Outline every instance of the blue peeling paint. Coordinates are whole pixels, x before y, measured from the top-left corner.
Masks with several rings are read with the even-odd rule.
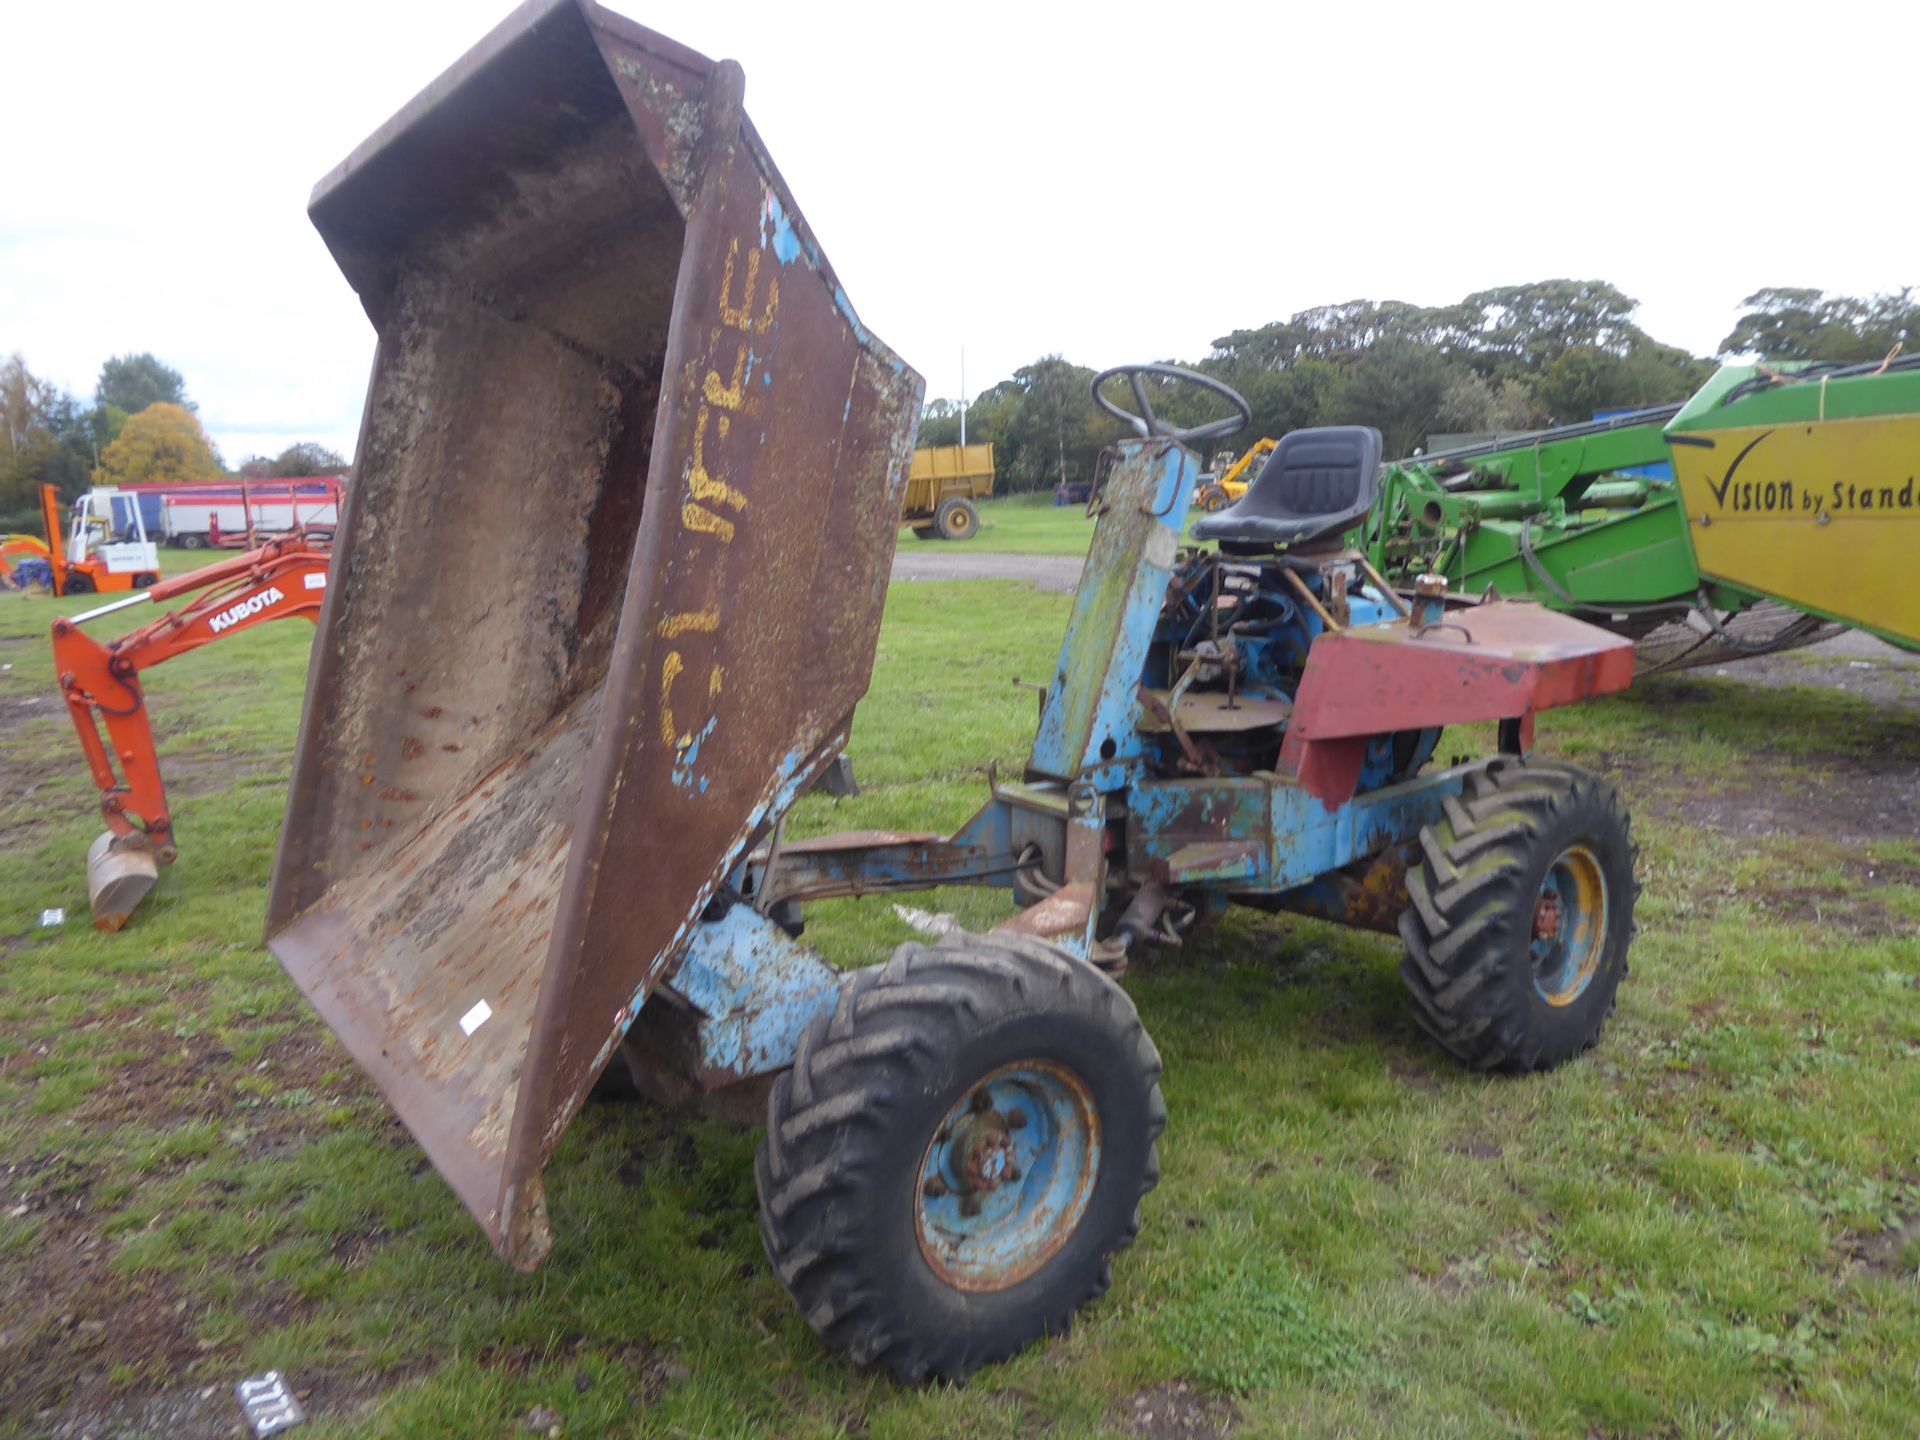
[[[790,265],[800,258],[803,248],[803,242],[776,195],[770,190],[766,192],[762,215],[763,231],[773,252],[782,265]],[[817,256],[809,256],[817,267]]]
[[[1122,788],[1127,772],[1123,767],[1142,758],[1143,748],[1137,725],[1137,693],[1160,614],[1199,464],[1190,451],[1164,440],[1126,440],[1102,490],[1102,511],[1076,593],[1073,612],[1044,705],[1029,762],[1031,771],[1065,781],[1098,766],[1104,779],[1095,783],[1102,790]]]
[[[1171,861],[1186,845],[1213,840],[1254,840],[1261,843],[1251,870],[1210,881],[1237,892],[1286,892],[1378,852],[1383,845],[1405,839],[1441,819],[1444,799],[1462,793],[1468,777],[1492,762],[1480,761],[1362,794],[1337,811],[1328,812],[1318,800],[1284,777],[1227,777],[1143,782],[1128,793],[1130,863],[1143,879],[1158,861]]]
[[[691,789],[703,794],[709,789],[709,779],[697,773],[698,754],[704,742],[714,731],[718,717],[710,717],[705,726],[687,743],[676,754],[671,772],[673,783],[683,789]]]
[[[843,287],[836,285],[834,289],[835,303],[849,324],[856,338],[862,346],[872,346],[872,337],[860,320],[848,296]]]
[[[668,984],[672,990],[705,1015],[699,1026],[700,1068],[742,1078],[776,1071],[790,1065],[801,1033],[817,1016],[830,1012],[837,1000],[840,975],[814,952],[747,905],[735,904],[720,918],[695,925],[684,959]]]

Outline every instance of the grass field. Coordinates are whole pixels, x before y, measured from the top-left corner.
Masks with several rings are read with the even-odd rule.
[[[1598,1051],[1546,1078],[1496,1081],[1461,1073],[1422,1039],[1403,1009],[1392,943],[1305,922],[1242,916],[1137,966],[1128,983],[1166,1061],[1164,1179],[1109,1294],[1073,1332],[956,1391],[906,1392],[824,1353],[766,1268],[755,1233],[751,1133],[637,1104],[589,1107],[548,1172],[557,1248],[537,1275],[509,1272],[258,942],[310,636],[300,623],[257,630],[155,671],[149,687],[176,804],[181,857],[122,935],[88,930],[81,861],[98,822],[47,660],[46,625],[62,601],[0,599],[0,1036],[0,1435],[230,1435],[233,1381],[277,1366],[306,1398],[314,1437],[530,1434],[705,1436],[1906,1436],[1920,1410],[1920,752],[1920,673],[1877,672],[1877,698],[1837,689],[1832,666],[1799,666],[1762,684],[1710,677],[1671,681],[1541,722],[1541,747],[1614,775],[1635,807],[1645,885],[1632,981]],[[1007,682],[1049,663],[1069,601],[1012,583],[897,587],[853,744],[863,795],[803,802],[802,829],[951,826],[978,805],[988,761],[1017,766],[1033,723],[1033,698]],[[911,933],[884,903],[843,902],[810,909],[808,934],[841,963],[871,963]],[[1075,510],[994,507],[981,543],[1060,544]],[[945,891],[919,903],[983,926],[1002,913],[990,897]],[[1442,756],[1481,751],[1487,735],[1446,738]]]
[[[983,553],[1035,555],[1085,555],[1095,528],[1083,505],[1056,506],[1050,492],[996,498],[979,504],[981,527],[976,539],[965,543],[965,548]],[[911,536],[902,531],[902,545],[910,543]],[[1194,511],[1193,518],[1197,520],[1202,512]]]
[[[990,553],[1049,555],[1084,555],[1089,547],[1094,526],[1082,505],[1055,506],[1050,492],[1033,495],[1022,495],[993,499],[979,505],[981,528],[975,540],[964,543],[970,548]],[[903,532],[902,545],[911,539]]]

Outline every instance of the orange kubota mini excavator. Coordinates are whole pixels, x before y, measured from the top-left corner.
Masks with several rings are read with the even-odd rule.
[[[176,857],[171,817],[139,675],[146,668],[268,621],[298,616],[317,621],[326,590],[330,545],[298,533],[151,587],[135,595],[53,623],[55,670],[101,798],[101,812],[108,828],[89,848],[86,873],[95,927],[117,931],[156,882],[159,869]],[[135,605],[166,602],[191,593],[194,601],[110,642],[103,643],[81,629],[84,624]]]

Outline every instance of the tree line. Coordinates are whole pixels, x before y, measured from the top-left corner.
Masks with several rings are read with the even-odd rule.
[[[52,483],[67,501],[91,486],[139,483],[202,483],[237,477],[276,478],[345,473],[348,463],[334,451],[312,442],[295,443],[273,457],[250,456],[230,473],[201,424],[181,373],[148,353],[112,357],[103,364],[91,404],[32,373],[21,353],[0,361],[0,532],[40,530],[39,486]]]
[[[1389,456],[1408,455],[1434,433],[1513,432],[1587,419],[1597,411],[1680,401],[1699,387],[1715,362],[1653,339],[1633,321],[1638,302],[1604,281],[1553,280],[1484,290],[1446,307],[1363,300],[1302,310],[1289,318],[1221,336],[1198,361],[1182,362],[1237,389],[1253,408],[1253,421],[1240,443],[1318,424],[1367,423],[1383,431]],[[180,372],[147,353],[117,356],[104,363],[90,404],[33,375],[18,353],[0,363],[0,530],[38,530],[37,486],[53,482],[67,499],[92,485],[220,480],[230,473],[200,423]],[[1054,354],[1036,360],[975,398],[965,409],[968,440],[995,444],[999,489],[1015,493],[1091,477],[1099,451],[1124,433],[1088,397],[1093,371]],[[1909,289],[1864,298],[1775,286],[1748,296],[1718,355],[1757,354],[1771,360],[1875,361],[1920,334],[1920,304]],[[343,456],[305,441],[270,457],[249,456],[230,475],[266,478],[346,472]],[[1196,423],[1220,412],[1192,387],[1155,384],[1154,408],[1176,423]],[[961,406],[936,398],[924,410],[919,442],[923,447],[958,443]]]
[[[1224,381],[1248,399],[1254,418],[1238,444],[1312,425],[1356,423],[1381,429],[1389,456],[1409,455],[1435,433],[1515,432],[1590,419],[1596,412],[1683,401],[1712,373],[1715,361],[1654,340],[1633,321],[1639,303],[1605,281],[1551,280],[1480,291],[1453,305],[1430,307],[1362,300],[1304,310],[1287,319],[1221,336],[1199,360],[1176,362]],[[1012,493],[1049,489],[1063,479],[1090,479],[1099,451],[1125,432],[1092,404],[1088,387],[1095,372],[1055,354],[1038,359],[985,391],[965,407],[967,440],[994,443],[999,490]],[[1875,361],[1920,334],[1920,304],[1908,289],[1860,299],[1801,288],[1767,288],[1748,296],[1718,355],[1757,354],[1769,360]],[[1222,413],[1193,387],[1160,383],[1151,391],[1155,410],[1179,425]],[[959,443],[960,405],[938,398],[926,405],[918,443],[925,447]]]

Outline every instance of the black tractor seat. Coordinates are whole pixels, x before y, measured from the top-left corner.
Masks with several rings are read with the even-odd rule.
[[[1230,507],[1202,517],[1191,529],[1196,540],[1220,542],[1230,547],[1291,548],[1346,531],[1370,511],[1378,494],[1383,441],[1379,430],[1360,426],[1336,426],[1296,430],[1283,437],[1240,500]]]

